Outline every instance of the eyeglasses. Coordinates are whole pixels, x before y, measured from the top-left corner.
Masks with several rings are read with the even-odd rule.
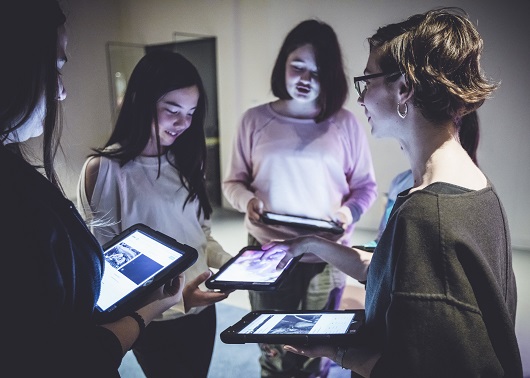
[[[393,76],[402,73],[398,71],[396,72],[390,73],[386,73],[384,72],[367,75],[364,76],[354,77],[354,85],[357,92],[359,96],[362,96],[366,89],[366,80],[384,76]]]

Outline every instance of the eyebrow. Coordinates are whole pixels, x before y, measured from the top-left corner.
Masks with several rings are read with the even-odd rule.
[[[184,107],[179,104],[172,101],[170,101],[164,100],[163,103],[167,105],[175,106],[176,107],[182,108]],[[198,107],[196,106],[192,108],[190,109],[195,109]]]

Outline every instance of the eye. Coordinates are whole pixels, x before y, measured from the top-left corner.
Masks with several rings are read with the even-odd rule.
[[[166,108],[166,110],[169,114],[176,115],[180,113],[181,112],[177,109],[175,110],[169,109],[171,108]]]

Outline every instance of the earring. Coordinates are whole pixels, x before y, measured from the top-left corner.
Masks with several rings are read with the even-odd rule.
[[[407,103],[405,103],[403,104],[405,107],[403,112],[401,112],[400,107],[401,104],[399,102],[397,105],[397,112],[399,116],[404,120],[408,113],[408,107]]]

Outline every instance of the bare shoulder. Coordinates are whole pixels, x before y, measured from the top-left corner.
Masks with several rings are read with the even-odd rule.
[[[92,197],[95,185],[97,181],[101,159],[101,158],[97,156],[90,158],[86,165],[85,172],[85,192],[88,200],[90,201]]]

